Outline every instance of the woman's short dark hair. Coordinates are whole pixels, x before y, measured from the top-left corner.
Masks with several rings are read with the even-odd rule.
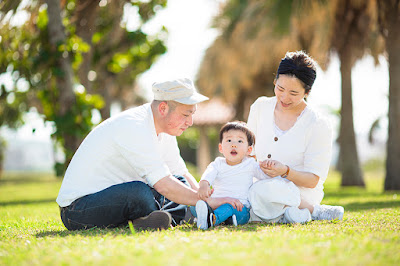
[[[285,56],[281,61],[276,75],[276,80],[278,79],[280,74],[288,75],[293,76],[300,80],[303,85],[307,94],[311,89],[313,84],[316,78],[316,63],[308,54],[303,51],[297,51],[295,52],[287,52]]]
[[[223,134],[231,130],[238,130],[244,132],[247,138],[247,139],[249,146],[253,146],[255,143],[255,136],[253,132],[248,128],[246,123],[241,121],[232,121],[234,122],[229,122],[227,123],[221,128],[219,136],[219,143],[222,143],[223,139]]]

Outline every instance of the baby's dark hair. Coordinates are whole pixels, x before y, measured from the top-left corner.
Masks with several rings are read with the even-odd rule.
[[[232,121],[234,122],[229,122],[227,123],[221,128],[219,136],[219,143],[222,143],[223,138],[223,134],[231,130],[238,130],[244,132],[246,135],[249,146],[253,146],[255,143],[255,137],[254,133],[250,130],[245,122],[239,121]]]

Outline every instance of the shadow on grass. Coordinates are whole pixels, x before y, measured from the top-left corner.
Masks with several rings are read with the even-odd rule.
[[[52,237],[57,237],[78,236],[94,236],[115,235],[127,235],[132,234],[129,228],[112,228],[108,229],[96,228],[92,228],[90,229],[84,230],[68,231],[67,229],[63,230],[59,230],[43,231],[40,232],[35,235],[37,238]],[[148,231],[143,231],[141,232],[134,232],[138,234],[139,234],[143,232],[150,232]]]
[[[359,211],[373,209],[393,208],[395,208],[400,207],[400,200],[394,200],[392,201],[377,201],[359,202],[355,202],[343,205],[344,209],[350,211]]]
[[[35,235],[37,238],[54,237],[82,236],[84,237],[103,236],[134,235],[147,235],[155,233],[159,233],[161,231],[153,230],[144,230],[140,231],[138,230],[133,232],[127,227],[121,227],[119,228],[93,228],[85,230],[80,230],[70,231],[66,230],[68,229],[55,231],[55,230],[48,231],[44,231],[40,232]],[[171,229],[174,230],[181,230],[181,228],[177,229]],[[187,231],[193,231],[191,230],[184,230]]]
[[[87,230],[83,230],[69,231],[67,229],[61,230],[41,231],[35,235],[37,238],[54,237],[82,236],[85,237],[102,236],[133,235],[137,235],[138,236],[143,235],[147,235],[155,233],[159,233],[160,231],[152,230],[137,231],[131,232],[128,226],[124,227],[112,228],[105,229],[99,228],[92,228]],[[283,224],[266,223],[258,222],[254,222],[243,225],[240,225],[236,227],[231,225],[228,226],[224,225],[220,225],[216,227],[212,228],[208,230],[198,230],[195,224],[189,224],[181,225],[166,231],[161,231],[162,232],[171,232],[175,231],[186,232],[204,232],[217,230],[218,231],[229,231],[236,232],[240,231],[245,232],[251,232],[256,231],[261,228],[268,227],[283,226],[287,227],[298,226],[304,226],[306,225]]]
[[[271,226],[274,224],[262,223],[249,223],[244,225],[240,225],[236,227],[232,225],[224,225],[224,224],[208,229],[209,230],[214,230],[235,231],[256,231],[260,227]],[[195,224],[191,225],[182,225],[175,228],[173,229],[176,230],[186,232],[204,232],[208,230],[201,230],[197,228]]]
[[[9,202],[0,202],[0,206],[4,206],[21,205],[29,205],[34,204],[49,203],[53,203],[55,202],[55,198],[50,198],[46,199],[30,200],[8,201]]]

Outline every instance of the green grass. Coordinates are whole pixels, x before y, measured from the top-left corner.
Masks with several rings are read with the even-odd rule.
[[[199,265],[203,264],[220,265],[313,265],[400,265],[400,195],[393,193],[383,193],[383,171],[370,171],[366,173],[367,188],[339,188],[340,181],[337,173],[332,172],[326,184],[324,204],[342,204],[345,208],[344,221],[316,221],[303,225],[252,224],[236,227],[222,226],[206,231],[198,231],[193,225],[186,225],[160,232],[132,232],[129,228],[103,229],[70,232],[65,229],[60,220],[58,207],[55,201],[61,182],[53,177],[28,174],[6,174],[0,181],[0,265]]]

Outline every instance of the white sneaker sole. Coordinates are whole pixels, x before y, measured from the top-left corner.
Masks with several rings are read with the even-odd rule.
[[[207,220],[209,219],[208,214],[208,209],[207,205],[204,201],[200,200],[196,203],[197,222],[197,227],[202,230],[204,230],[208,229],[208,225]]]
[[[236,215],[232,215],[232,221],[234,226],[238,226]]]

